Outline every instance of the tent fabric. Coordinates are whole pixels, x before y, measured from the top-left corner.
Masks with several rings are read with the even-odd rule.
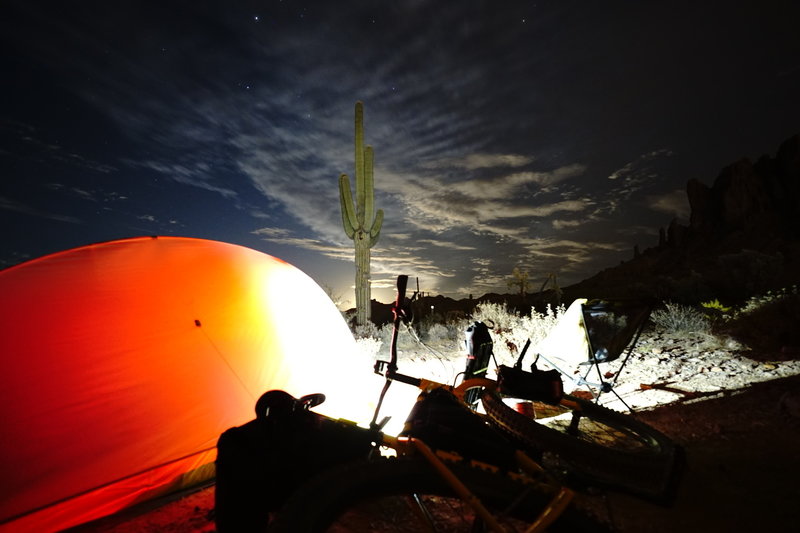
[[[539,354],[557,368],[568,375],[579,368],[580,364],[589,360],[589,340],[586,330],[583,315],[583,305],[587,303],[587,299],[580,298],[573,301],[563,314],[559,317],[557,323],[544,339],[534,347],[533,353]]]
[[[582,298],[575,300],[559,318],[557,323],[547,336],[535,346],[534,353],[541,355],[545,366],[556,368],[566,377],[570,378],[570,382],[564,387],[568,393],[583,384],[581,376],[586,377],[586,371],[580,369],[581,365],[586,365],[596,357],[599,362],[612,361],[620,356],[631,343],[635,343],[644,322],[649,317],[651,307],[647,301],[627,300],[589,300]]]
[[[284,261],[245,247],[207,240],[172,237],[144,237],[91,245],[55,254],[0,271],[0,353],[2,368],[0,395],[0,531],[56,531],[95,519],[200,478],[212,476],[216,440],[225,429],[253,419],[255,401],[265,390],[280,388],[296,396],[324,392],[329,400],[314,410],[357,421],[368,420],[383,381],[372,373],[370,364],[356,358],[355,342],[338,310],[314,280]]]

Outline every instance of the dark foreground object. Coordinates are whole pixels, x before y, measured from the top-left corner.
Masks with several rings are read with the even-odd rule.
[[[355,460],[366,457],[372,447],[373,436],[371,432],[346,422],[331,419],[308,410],[308,404],[292,404],[293,397],[273,395],[271,407],[265,407],[260,399],[256,409],[259,416],[242,426],[231,428],[222,434],[217,445],[215,505],[215,519],[218,533],[263,531],[268,524],[270,512],[278,510],[292,492],[316,473],[342,461]]]

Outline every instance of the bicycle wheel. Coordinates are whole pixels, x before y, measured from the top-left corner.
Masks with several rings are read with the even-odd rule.
[[[485,409],[492,422],[509,433],[517,442],[540,459],[549,469],[566,473],[568,479],[625,491],[662,503],[668,503],[672,496],[678,463],[678,449],[670,439],[655,429],[629,415],[611,410],[592,402],[569,396],[558,406],[542,404],[535,419],[522,414],[504,403],[497,393],[485,391],[481,398]]]
[[[471,506],[454,496],[450,488],[424,459],[404,457],[363,461],[339,466],[324,473],[307,484],[293,495],[267,530],[274,533],[347,532],[373,531],[396,532],[439,531],[444,532],[483,531]],[[524,520],[534,520],[555,494],[555,487],[541,485],[494,471],[481,469],[466,462],[452,463],[446,464],[492,513],[507,531],[526,530],[529,524]],[[570,506],[547,531],[569,532],[608,531],[607,527]]]

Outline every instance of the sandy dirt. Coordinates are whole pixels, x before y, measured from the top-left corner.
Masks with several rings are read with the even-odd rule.
[[[795,411],[800,385],[800,376],[756,384],[746,389],[687,404],[678,403],[660,407],[640,415],[643,419],[674,439],[685,451],[686,463],[675,502],[668,508],[652,505],[630,497],[613,494],[609,495],[606,512],[612,516],[614,525],[622,532],[708,532],[785,531],[794,530],[800,518],[800,508],[797,504],[797,477],[800,471],[800,419]]]
[[[800,465],[800,375],[752,382],[737,369],[736,374],[729,377],[730,387],[693,394],[672,394],[670,403],[638,411],[637,415],[675,440],[685,451],[686,463],[675,501],[671,507],[662,507],[620,494],[581,497],[622,532],[708,532],[781,531],[794,530],[800,521],[797,483]],[[213,486],[127,511],[74,530],[86,533],[180,532],[185,533],[209,533],[213,531]],[[797,363],[795,357],[783,357],[778,366]],[[634,374],[628,378],[629,383],[643,383],[643,376]],[[633,364],[652,373],[653,364]],[[636,404],[637,398],[629,392],[626,401]],[[751,366],[761,372],[763,363],[754,362]],[[717,371],[705,373],[718,379]],[[647,374],[650,383],[657,378]]]

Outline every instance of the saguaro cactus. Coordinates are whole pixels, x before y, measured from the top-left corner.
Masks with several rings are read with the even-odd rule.
[[[343,225],[347,236],[354,241],[356,270],[355,285],[357,324],[362,325],[366,324],[370,318],[370,249],[378,242],[384,214],[382,209],[374,211],[374,198],[373,151],[371,146],[364,146],[363,118],[363,103],[359,101],[355,106],[355,163],[356,199],[354,204],[350,182],[346,173],[339,176],[339,187]]]

